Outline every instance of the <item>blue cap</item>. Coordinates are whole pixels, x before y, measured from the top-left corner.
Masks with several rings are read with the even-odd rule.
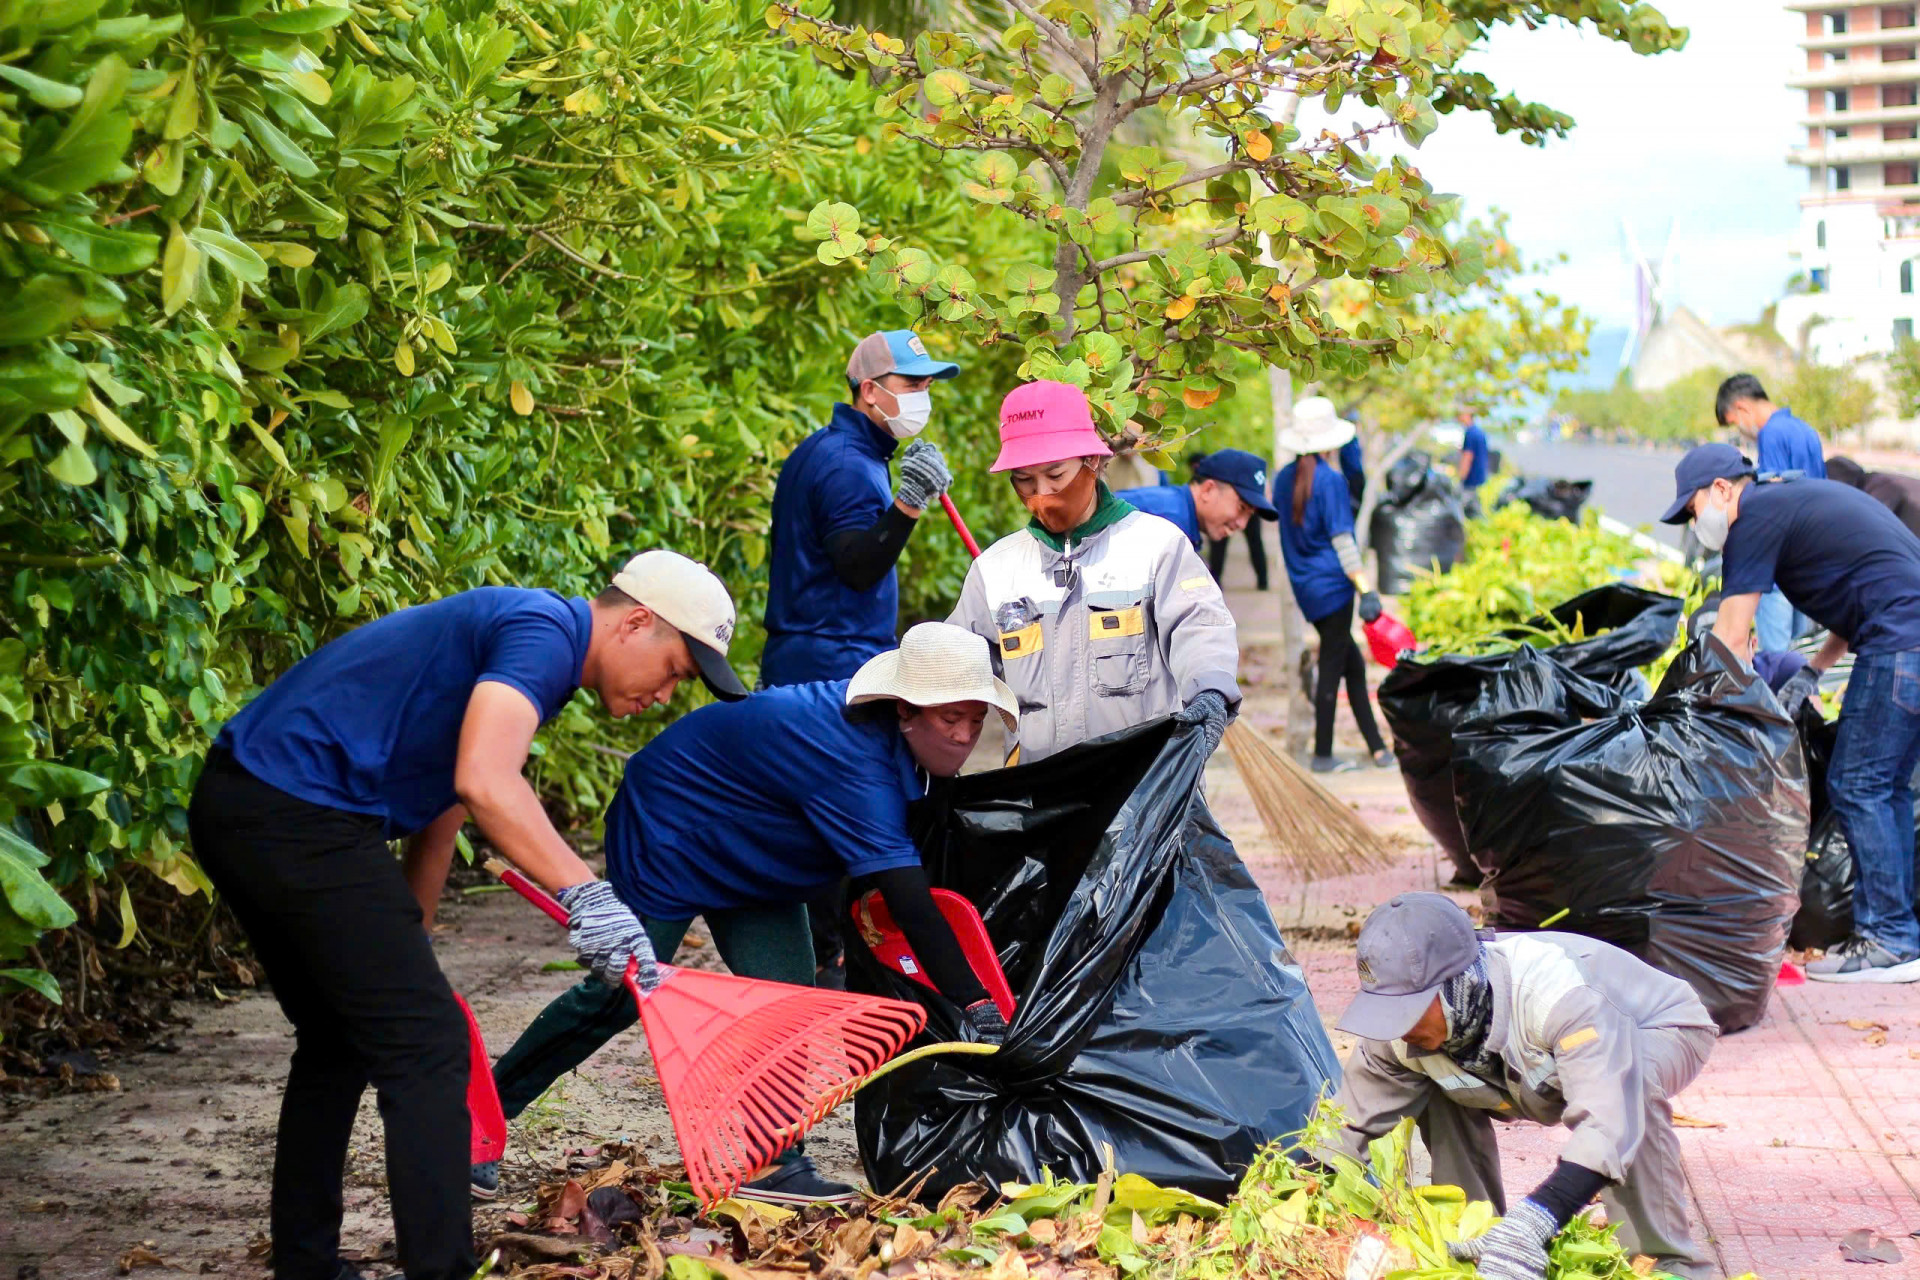
[[[1734,480],[1755,475],[1755,465],[1735,447],[1724,443],[1712,443],[1697,446],[1686,453],[1675,468],[1676,498],[1661,519],[1664,524],[1684,524],[1692,517],[1689,507],[1695,494],[1718,479]]]
[[[958,364],[932,359],[919,336],[909,329],[871,333],[857,345],[849,361],[847,375],[850,382],[855,385],[893,373],[911,377],[927,377],[935,379],[948,379],[958,375]]]
[[[1193,464],[1192,475],[1196,480],[1210,479],[1231,485],[1241,499],[1265,519],[1278,520],[1278,512],[1266,494],[1268,476],[1266,460],[1250,452],[1236,449],[1223,449],[1209,453]]]

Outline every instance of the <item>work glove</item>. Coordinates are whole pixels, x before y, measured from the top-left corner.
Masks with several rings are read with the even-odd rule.
[[[1782,686],[1777,697],[1789,718],[1795,716],[1801,706],[1809,697],[1818,696],[1819,673],[1809,665],[1795,672]]]
[[[611,986],[621,986],[629,961],[638,960],[637,980],[642,991],[652,991],[660,982],[655,958],[645,929],[607,881],[593,880],[561,889],[556,896],[568,913],[569,942],[578,953],[581,963],[603,982]]]
[[[990,998],[966,1007],[963,1011],[963,1017],[968,1033],[968,1038],[973,1041],[998,1045],[1004,1041],[1008,1030],[1008,1025],[998,1010],[994,1001]]]
[[[1224,697],[1215,690],[1204,690],[1196,695],[1182,710],[1173,716],[1175,722],[1185,724],[1197,724],[1202,726],[1209,756],[1217,748],[1232,717],[1232,713]]]
[[[1455,1260],[1473,1262],[1481,1276],[1489,1280],[1544,1280],[1549,1261],[1547,1246],[1561,1229],[1552,1214],[1531,1199],[1523,1199],[1482,1236],[1449,1244],[1449,1253]]]
[[[925,510],[950,488],[953,477],[939,448],[929,441],[917,440],[909,444],[903,452],[899,468],[899,483],[896,498],[903,506],[918,510]]]
[[[1378,619],[1383,614],[1383,608],[1378,593],[1371,591],[1365,591],[1360,595],[1357,609],[1359,617],[1363,623],[1370,623]]]

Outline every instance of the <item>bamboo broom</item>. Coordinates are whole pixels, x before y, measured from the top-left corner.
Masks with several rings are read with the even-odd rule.
[[[1275,750],[1264,735],[1238,718],[1226,729],[1225,740],[1264,824],[1279,853],[1304,882],[1384,869],[1395,862],[1395,855],[1352,809],[1332,795],[1286,754]]]

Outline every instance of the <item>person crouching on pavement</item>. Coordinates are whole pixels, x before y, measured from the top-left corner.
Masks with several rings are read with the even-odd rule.
[[[1689,985],[1604,942],[1563,932],[1479,935],[1463,909],[1439,893],[1406,893],[1372,912],[1356,940],[1361,991],[1335,1026],[1361,1038],[1347,1059],[1337,1103],[1345,1118],[1342,1139],[1348,1153],[1364,1161],[1368,1144],[1411,1115],[1432,1158],[1433,1182],[1462,1188],[1469,1200],[1488,1200],[1505,1216],[1484,1235],[1452,1246],[1456,1258],[1472,1260],[1487,1280],[1544,1280],[1550,1240],[1598,1193],[1628,1253],[1651,1255],[1658,1269],[1689,1277],[1706,1277],[1710,1260],[1693,1238],[1671,1100],[1699,1074],[1715,1042],[1718,1029]],[[1572,1132],[1550,1176],[1511,1209],[1504,1196],[1495,1120],[1564,1125]]]
[[[1112,452],[1096,428],[1084,392],[1066,383],[1038,380],[1007,395],[1001,409],[1001,451],[991,470],[1006,474],[1032,518],[1026,528],[995,541],[973,564],[949,622],[966,627],[998,647],[1002,673],[1018,698],[1021,720],[1017,760],[1032,762],[1100,736],[1166,715],[1203,726],[1208,750],[1215,749],[1240,702],[1236,629],[1223,595],[1185,533],[1165,519],[1144,514],[1111,493],[1101,477]]]
[[[1012,733],[1017,715],[1013,694],[993,673],[987,644],[961,628],[932,622],[911,627],[897,648],[872,657],[849,681],[806,683],[761,691],[740,702],[707,706],[684,716],[633,756],[605,818],[608,879],[644,925],[653,950],[640,953],[641,988],[658,984],[654,955],[673,957],[696,915],[704,918],[722,959],[735,975],[813,986],[815,967],[807,901],[848,876],[856,897],[876,888],[928,976],[962,1011],[971,1036],[998,1043],[1007,1029],[938,908],[907,824],[908,803],[926,792],[928,778],[957,775],[980,736],[986,713],[997,710]],[[557,1080],[638,1019],[628,993],[590,980],[552,1001],[494,1067],[505,1115],[515,1116]],[[851,1203],[861,1198],[853,1187],[823,1179],[798,1145],[739,1192],[743,1197],[780,1204]],[[497,1188],[497,1167],[473,1166],[474,1192],[486,1198]]]

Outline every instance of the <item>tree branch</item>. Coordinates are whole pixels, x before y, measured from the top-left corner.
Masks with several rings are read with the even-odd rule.
[[[641,281],[643,277],[631,275],[592,261],[581,255],[552,234],[544,230],[535,230],[534,235],[546,242],[579,265],[607,277],[627,281]]]
[[[1240,170],[1257,167],[1251,160],[1235,159],[1225,163],[1190,173],[1164,187],[1130,189],[1111,197],[1117,206],[1127,206],[1136,205],[1158,196]]]
[[[1070,34],[1051,20],[1040,14],[1028,0],[1007,0],[1011,6],[1030,21],[1081,68],[1091,83],[1097,84],[1099,80],[1098,64],[1087,56]]]

